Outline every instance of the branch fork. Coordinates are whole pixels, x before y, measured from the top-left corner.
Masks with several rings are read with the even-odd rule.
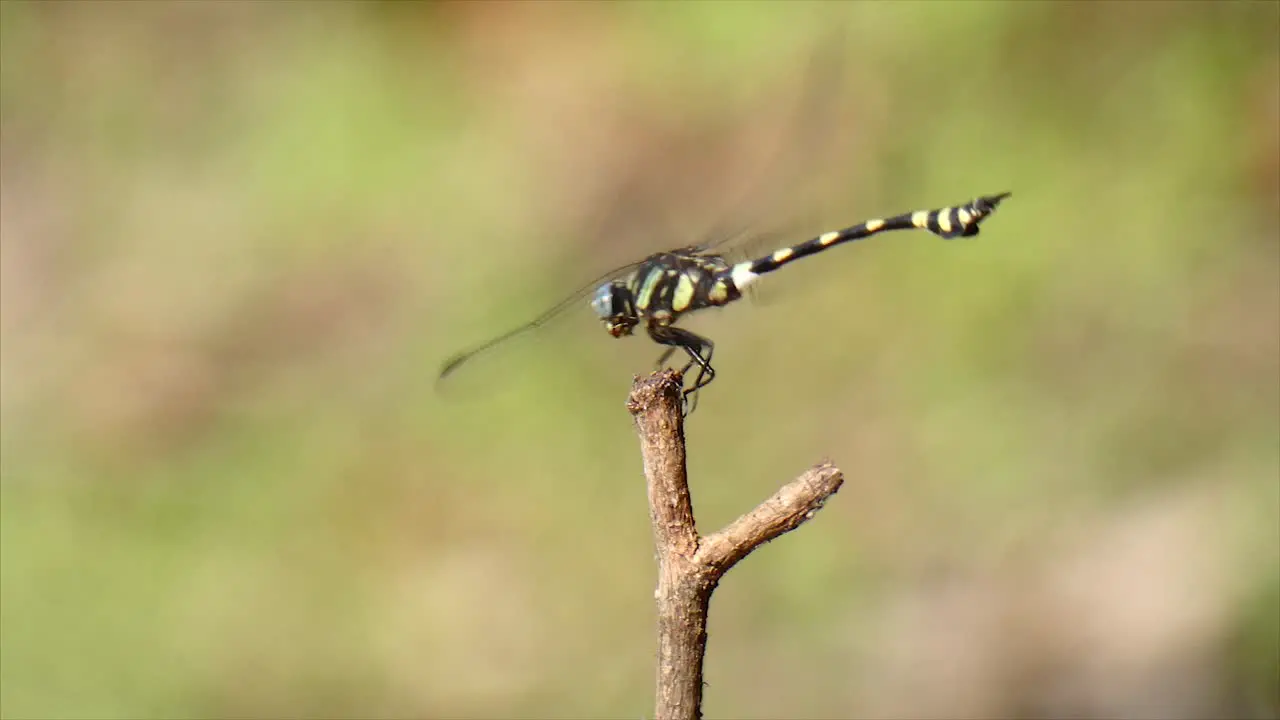
[[[655,717],[659,720],[700,719],[708,603],[723,574],[757,547],[800,526],[814,515],[844,482],[841,471],[825,459],[777,491],[770,498],[717,532],[701,537],[697,531],[687,479],[682,409],[682,385],[679,373],[667,369],[635,381],[627,405],[634,418],[640,440],[659,569],[656,598],[658,609],[658,663]]]

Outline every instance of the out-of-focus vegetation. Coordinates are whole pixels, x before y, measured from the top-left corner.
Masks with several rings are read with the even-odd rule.
[[[720,717],[1277,717],[1280,695],[1280,3],[439,4],[27,3],[0,2],[0,310],[2,431],[0,712],[6,717],[639,717],[651,709],[654,566],[637,448],[623,403],[633,373],[646,371],[658,351],[645,339],[610,340],[585,308],[435,390],[435,372],[447,354],[526,319],[590,276],[659,248],[694,242],[755,188],[777,186],[750,205],[754,231],[800,222],[786,242],[869,217],[1014,191],[977,240],[946,244],[926,235],[881,238],[800,263],[762,287],[762,297],[691,321],[717,341],[719,374],[688,426],[692,486],[703,529],[717,528],[825,454],[847,471],[848,484],[815,523],[756,554],[729,575],[713,602],[706,713]],[[831,117],[794,120],[810,56],[834,36],[843,45],[828,89]]]

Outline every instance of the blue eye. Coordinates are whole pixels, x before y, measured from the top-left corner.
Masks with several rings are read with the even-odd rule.
[[[600,286],[597,290],[591,302],[591,307],[596,314],[601,318],[607,318],[616,315],[613,304],[613,283],[607,283]]]

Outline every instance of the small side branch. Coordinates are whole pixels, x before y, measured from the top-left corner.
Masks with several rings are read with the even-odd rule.
[[[698,537],[686,473],[680,375],[668,370],[635,381],[627,406],[634,417],[640,439],[659,569],[656,597],[658,608],[658,660],[655,716],[657,720],[700,719],[709,599],[723,574],[758,546],[800,526],[817,512],[843,482],[842,473],[827,461],[813,467],[752,510],[710,536]]]
[[[730,568],[758,546],[798,527],[811,518],[842,485],[844,476],[830,461],[824,460],[778,490],[775,494],[755,508],[716,533],[701,539],[695,561],[718,569],[722,573]]]

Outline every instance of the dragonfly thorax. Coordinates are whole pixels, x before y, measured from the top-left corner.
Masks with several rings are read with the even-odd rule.
[[[610,335],[619,337],[630,334],[639,321],[634,308],[634,297],[623,281],[615,280],[599,286],[591,302],[592,309],[602,321]]]

